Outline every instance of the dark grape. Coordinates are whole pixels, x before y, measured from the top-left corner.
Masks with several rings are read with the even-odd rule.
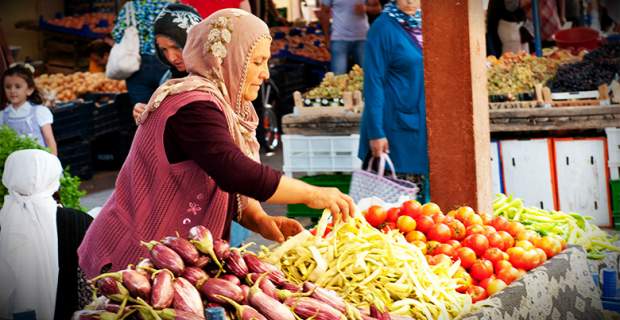
[[[582,91],[597,90],[600,84],[610,84],[618,70],[618,65],[608,62],[583,61],[576,63],[563,65],[559,67],[555,76],[547,82],[547,86],[554,92],[569,92]]]

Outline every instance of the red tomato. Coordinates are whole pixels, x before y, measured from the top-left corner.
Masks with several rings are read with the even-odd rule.
[[[475,214],[471,215],[464,221],[463,222],[465,226],[478,225],[483,225],[482,219],[479,215]]]
[[[457,212],[455,218],[463,222],[468,219],[471,215],[475,214],[475,212],[472,208],[467,206],[464,206],[459,208],[458,207]]]
[[[474,251],[470,248],[466,247],[462,247],[458,249],[457,250],[457,254],[458,260],[459,258],[461,262],[461,266],[465,268],[465,269],[469,269],[473,264],[476,260],[476,255]]]
[[[449,211],[446,215],[446,216],[454,218],[456,218],[457,210],[453,210]]]
[[[497,261],[502,260],[507,260],[507,259],[504,255],[505,253],[501,250],[497,248],[490,248],[485,251],[485,252],[481,258],[491,261],[494,265]]]
[[[436,213],[440,213],[441,211],[440,207],[436,204],[432,202],[427,202],[429,203],[424,204],[421,209],[422,209],[422,215],[431,216],[435,214]]]
[[[515,240],[527,240],[533,243],[539,236],[538,233],[532,230],[526,230],[521,232],[516,235]]]
[[[496,274],[499,274],[500,271],[507,268],[511,268],[513,267],[511,263],[507,260],[501,259],[503,260],[499,260],[494,263],[494,272],[495,270]]]
[[[511,283],[515,280],[519,278],[520,275],[519,270],[511,266],[509,267],[505,267],[497,271],[497,278],[502,280],[503,281],[507,284]]]
[[[533,244],[530,241],[526,240],[520,240],[515,243],[515,247],[520,247],[526,250],[530,250],[535,248]]]
[[[386,233],[392,230],[396,230],[397,228],[397,227],[396,223],[392,222],[385,222],[382,227],[381,230],[382,232]]]
[[[526,270],[530,270],[536,267],[541,263],[540,258],[537,251],[533,249],[531,250],[526,250],[523,254],[521,258],[522,262],[521,266]]]
[[[486,290],[487,287],[489,282],[494,279],[496,279],[495,275],[491,275],[491,276],[480,281],[479,281],[478,285]]]
[[[497,234],[497,230],[493,227],[488,225],[484,225],[486,226],[483,226],[484,230],[483,234],[488,237],[488,235],[493,234]]]
[[[487,234],[486,236],[489,242],[489,246],[492,248],[497,248],[501,250],[506,250],[504,240],[500,234],[498,233]]]
[[[459,284],[459,287],[457,287],[456,291],[460,293],[465,293],[470,286],[472,285],[473,281],[473,280],[470,274],[461,267],[460,267],[454,275],[453,278],[457,280],[457,284]]]
[[[396,223],[401,211],[400,208],[394,207],[392,208],[391,208],[387,211],[386,222],[389,222]]]
[[[450,257],[454,257],[456,254],[456,250],[450,245],[445,243],[441,243],[443,244],[438,245],[432,253],[433,255],[444,254]]]
[[[431,229],[434,224],[433,219],[429,216],[419,216],[416,218],[417,226],[417,230],[426,233]]]
[[[445,242],[451,239],[452,233],[451,229],[446,225],[442,223],[439,223],[435,225],[428,231],[428,238],[439,242]]]
[[[458,221],[455,218],[445,215],[442,223],[447,224],[452,223],[454,221]]]
[[[562,246],[561,241],[556,238],[545,236],[547,237],[540,238],[542,239],[538,241],[537,247],[543,250],[548,258],[551,258],[562,250]]]
[[[494,280],[490,280],[487,286],[487,292],[489,296],[490,296],[504,289],[507,285],[503,280],[497,279],[492,279]]]
[[[498,236],[499,234],[502,238],[504,242],[504,251],[505,251],[509,248],[513,247],[514,245],[514,239],[508,232],[504,231],[498,231]]]
[[[428,262],[431,265],[436,265],[444,263],[446,263],[449,265],[453,264],[452,263],[452,261],[450,257],[444,254],[438,254],[431,257]]]
[[[426,236],[421,232],[417,230],[413,230],[413,231],[408,232],[405,237],[407,241],[411,243],[411,242],[416,241],[421,241],[426,242]]]
[[[442,223],[443,223],[446,217],[443,213],[439,212],[437,213],[436,213],[431,216],[435,224]]]
[[[440,243],[436,241],[431,241],[433,240],[426,242],[427,248],[427,252],[432,255],[434,252],[434,250],[442,243]]]
[[[427,252],[427,244],[425,242],[418,240],[414,240],[416,241],[412,241],[411,244],[418,247],[422,252],[422,254],[426,254]]]
[[[493,265],[490,261],[482,259],[479,259],[472,265],[469,271],[470,275],[475,279],[479,281],[481,281],[492,276],[493,274]]]
[[[422,206],[418,201],[414,200],[408,200],[403,203],[401,207],[401,215],[407,215],[415,219],[416,218],[422,214],[421,206],[422,208]]]
[[[474,234],[484,234],[485,231],[483,226],[481,225],[472,225],[466,228],[466,236],[468,236]]]
[[[461,247],[461,243],[459,241],[452,239],[453,240],[449,240],[445,243],[451,245],[455,250]]]
[[[466,229],[463,223],[457,220],[454,220],[447,223],[448,227],[450,227],[451,231],[451,236],[453,239],[460,240],[464,239],[466,235]]]
[[[479,214],[482,219],[484,225],[490,225],[494,217],[492,214],[488,213],[479,213]]]
[[[403,215],[404,216],[400,216],[397,220],[397,226],[400,231],[405,234],[416,229],[416,223],[415,219],[414,219],[409,216]]]
[[[475,286],[473,285],[468,288],[466,292],[470,295],[473,303],[486,299],[488,297],[487,293],[485,289],[479,286]]]
[[[463,240],[462,245],[470,248],[474,250],[474,251],[478,257],[481,257],[484,253],[489,247],[489,243],[487,238],[483,235],[479,234],[474,234],[469,236],[468,236]]]
[[[501,216],[497,216],[492,220],[491,224],[496,230],[501,231],[505,230],[509,222],[506,218]]]
[[[542,250],[543,249],[538,248],[533,249],[536,251],[539,257],[539,265],[544,263],[547,259],[546,253]]]
[[[520,222],[512,221],[508,223],[508,224],[505,231],[507,231],[510,235],[514,237],[518,235],[519,233],[524,231],[526,230],[524,226]]]
[[[517,268],[524,268],[523,259],[523,255],[525,252],[524,248],[518,247],[513,247],[511,248],[510,248],[506,251],[509,255],[509,260],[512,265]]]
[[[383,223],[385,222],[387,216],[387,212],[383,207],[376,205],[372,205],[374,206],[369,207],[365,215],[365,217],[369,224],[373,226],[373,227],[377,227]]]

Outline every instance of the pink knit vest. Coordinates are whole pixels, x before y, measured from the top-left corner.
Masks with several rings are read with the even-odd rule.
[[[233,204],[230,200],[229,194],[218,188],[215,182],[193,161],[172,164],[168,163],[164,145],[164,132],[167,119],[173,115],[183,106],[195,101],[217,101],[205,92],[192,91],[167,97],[156,111],[150,114],[146,122],[138,128],[128,156],[122,167],[116,182],[115,190],[89,228],[81,245],[78,250],[79,264],[88,278],[93,277],[100,273],[102,267],[111,263],[113,271],[125,268],[128,264],[137,263],[139,258],[149,256],[147,250],[140,245],[140,241],[159,240],[178,231],[181,236],[186,237],[189,229],[194,226],[200,224],[209,228],[215,239],[227,238],[231,220]]]

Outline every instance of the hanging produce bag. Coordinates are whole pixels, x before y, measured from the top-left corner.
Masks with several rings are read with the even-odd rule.
[[[106,67],[106,76],[111,79],[120,80],[124,80],[128,78],[137,71],[139,70],[141,61],[140,50],[140,43],[135,14],[134,6],[132,0],[125,5],[126,9],[126,28],[120,42],[115,44],[114,45],[111,50]]]
[[[415,183],[396,178],[394,166],[391,160],[387,154],[383,154],[380,158],[372,158],[365,170],[356,170],[353,174],[349,193],[355,202],[359,202],[362,198],[377,197],[387,202],[397,202],[401,196],[407,196],[415,200],[419,189]],[[379,160],[379,165],[377,173],[371,170],[372,164],[375,160]],[[385,176],[385,164],[387,163],[391,172],[391,176]]]

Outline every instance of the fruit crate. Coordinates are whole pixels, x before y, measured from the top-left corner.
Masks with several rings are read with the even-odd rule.
[[[299,179],[314,186],[327,187],[333,187],[337,188],[344,193],[348,193],[350,186],[352,176],[349,174],[335,174],[331,175],[304,176]],[[320,218],[323,210],[313,209],[301,204],[287,205],[287,217],[301,217]]]
[[[317,173],[342,172],[351,172],[361,167],[362,161],[357,157],[359,142],[359,134],[353,134],[346,136],[314,136],[292,135],[282,135],[283,149],[283,172],[288,176],[292,176],[292,172],[305,172],[310,174]]]
[[[614,162],[620,162],[620,128],[605,128],[605,132],[607,137],[607,145],[609,161]]]

